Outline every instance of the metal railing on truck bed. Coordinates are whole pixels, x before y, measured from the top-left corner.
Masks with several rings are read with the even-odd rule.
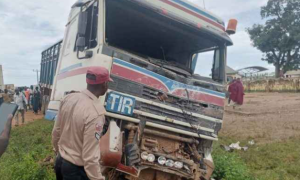
[[[53,80],[54,82],[54,76],[55,76],[59,58],[60,52],[61,46],[62,48],[62,43],[63,41],[61,40],[42,52],[41,64],[40,81],[40,85],[42,96],[42,110],[45,114],[45,110],[47,109],[51,94],[52,90]]]
[[[60,50],[62,44],[62,40],[61,40],[47,49],[42,52],[41,66],[40,81],[40,85],[43,87],[49,88],[50,89],[53,83],[58,61],[59,60]]]

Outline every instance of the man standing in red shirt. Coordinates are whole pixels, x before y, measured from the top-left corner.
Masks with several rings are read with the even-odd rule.
[[[236,79],[233,79],[230,83],[228,89],[229,94],[228,101],[228,105],[230,106],[231,101],[234,97],[235,99],[235,92],[234,88],[235,90],[235,85]]]
[[[235,84],[233,88],[233,93],[234,91],[233,95],[232,100],[235,102],[233,107],[235,108],[235,106],[239,106],[243,105],[244,97],[245,93],[244,95],[244,88],[240,78],[238,78],[235,83]]]

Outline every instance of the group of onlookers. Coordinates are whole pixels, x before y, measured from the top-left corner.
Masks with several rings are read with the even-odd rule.
[[[0,90],[0,107],[2,103],[16,103],[18,106],[18,110],[15,116],[16,120],[16,126],[20,125],[19,124],[19,114],[21,114],[22,118],[22,123],[24,123],[25,119],[24,114],[25,116],[25,111],[32,110],[36,115],[41,108],[41,94],[38,87],[34,88],[32,85],[30,88],[20,88],[16,89],[14,94],[6,89],[3,91]],[[2,155],[5,151],[8,145],[9,141],[13,117],[14,116],[10,115],[7,118],[7,122],[4,129],[0,134],[0,158]]]
[[[36,115],[41,109],[41,94],[38,87],[34,88],[32,85],[30,88],[17,88],[13,96],[7,92],[9,91],[5,89],[3,94],[1,92],[0,99],[0,104],[3,102],[8,103],[15,102],[18,106],[18,110],[15,116],[16,124],[17,127],[19,124],[19,115],[21,115],[22,120],[22,124],[24,124],[25,120],[25,114],[28,110],[32,110]]]

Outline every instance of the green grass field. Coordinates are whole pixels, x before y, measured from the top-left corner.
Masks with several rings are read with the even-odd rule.
[[[220,141],[214,144],[214,158],[215,162],[219,168],[224,168],[228,166],[245,169],[246,166],[245,174],[249,173],[253,179],[262,180],[300,180],[300,139],[295,138],[284,141],[265,144],[250,146],[247,144],[248,140],[241,140],[236,138],[228,137],[221,137]],[[245,152],[244,151],[226,152],[220,148],[220,144],[228,145],[237,141],[241,141],[241,146],[249,146],[249,150]],[[225,157],[229,157],[233,162],[229,164],[218,160]],[[227,180],[237,180],[242,179],[237,176],[234,178],[224,178]],[[236,162],[239,166],[235,167]]]
[[[220,144],[225,144],[227,145],[238,140],[239,139],[221,137],[219,142],[214,144],[214,151],[213,155],[216,167],[214,178],[217,180],[221,179],[226,180],[283,180],[295,180],[300,179],[300,139],[291,139],[287,141],[268,144],[251,146],[249,150],[245,152],[241,151],[235,152],[226,152],[220,148]],[[53,123],[45,120],[39,120],[24,126],[13,129],[9,146],[7,151],[0,160],[0,180],[54,180],[55,176],[53,170],[53,164],[44,161],[45,158],[54,157],[51,144],[51,132],[53,127]],[[241,141],[241,145],[245,145],[247,140]]]
[[[53,126],[53,122],[51,122],[44,120],[38,120],[25,126],[14,128],[12,131],[10,142],[8,149],[5,154],[1,157],[0,162],[0,180],[5,180],[54,180],[55,178],[51,165],[47,165],[47,163],[43,162],[44,159],[50,156],[54,157],[54,153],[52,151],[51,138],[51,134]]]

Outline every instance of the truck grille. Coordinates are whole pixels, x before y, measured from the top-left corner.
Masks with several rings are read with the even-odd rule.
[[[222,127],[218,125],[219,123],[208,121],[207,120],[192,116],[188,114],[184,114],[179,112],[174,111],[159,107],[141,102],[137,102],[136,106],[138,110],[156,115],[163,117],[166,117],[171,119],[176,120],[183,122],[188,123],[194,126],[199,126],[207,128],[217,130],[217,131]]]
[[[158,116],[165,117],[175,120],[188,123],[192,125],[199,126],[215,130],[217,133],[221,128],[221,123],[217,123],[196,117],[191,116],[188,114],[183,114],[182,112],[178,112],[146,103],[137,101],[136,104],[136,109],[145,112],[153,114]],[[112,76],[114,82],[109,84],[109,89],[126,94],[127,94],[162,104],[162,103],[157,97],[160,92],[157,90],[125,79],[118,77]],[[184,107],[184,111],[187,111],[199,114],[205,115],[204,109],[209,108],[209,105],[200,103],[188,102],[188,100],[182,99],[176,96],[168,95],[168,99],[163,104],[174,108],[181,109]],[[167,122],[157,121],[153,118],[145,117],[148,121],[154,121],[159,124],[169,125],[171,124]],[[178,125],[174,128],[184,128]],[[190,130],[187,126],[185,129]],[[216,117],[218,119],[222,119],[217,117]]]

